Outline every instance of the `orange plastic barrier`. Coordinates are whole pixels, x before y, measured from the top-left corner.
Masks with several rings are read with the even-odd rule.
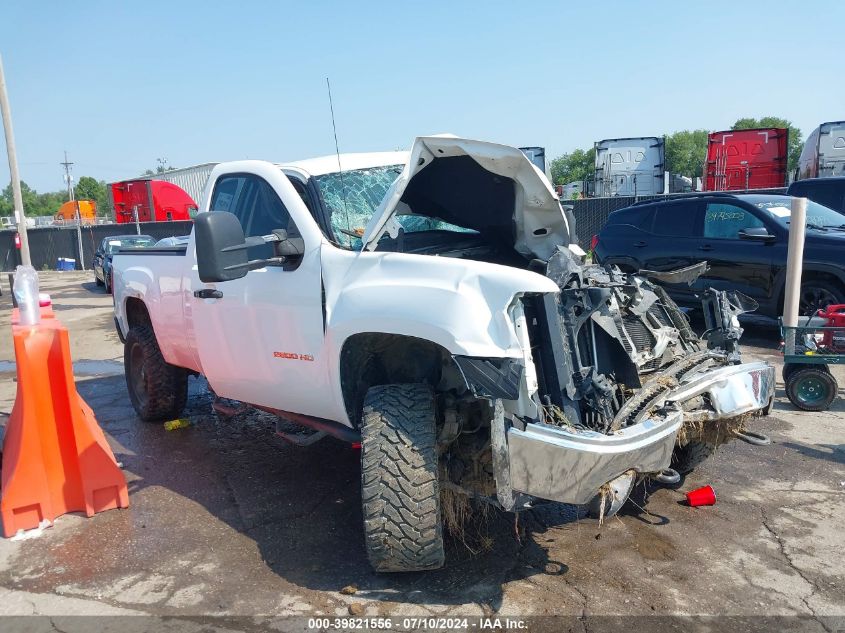
[[[42,308],[42,322],[36,326],[20,326],[17,313],[13,313],[12,327],[17,367],[17,393],[13,409],[7,424],[3,447],[1,515],[4,537],[13,536],[18,530],[37,527],[42,520],[52,520],[67,512],[82,511],[88,516],[110,509],[128,507],[128,493],[125,479],[91,409],[77,393],[73,377],[67,329],[54,317],[50,308]]]

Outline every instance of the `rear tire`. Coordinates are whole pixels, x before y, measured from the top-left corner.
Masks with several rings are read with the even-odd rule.
[[[829,371],[814,367],[805,367],[790,373],[786,381],[786,394],[791,403],[799,409],[814,412],[827,410],[833,402],[836,396],[838,388],[837,381]]]
[[[436,413],[434,395],[430,387],[423,384],[395,384],[369,388],[364,400],[361,430],[362,497],[366,551],[371,565],[378,572],[404,572],[437,569],[443,566],[445,557],[442,529],[436,444]]]
[[[152,328],[146,325],[132,327],[127,334],[124,349],[125,376],[130,399],[137,414],[143,421],[156,421],[172,419],[178,417],[184,409],[187,399],[187,382],[188,374],[185,369],[168,364],[163,358]]]
[[[712,444],[699,441],[691,441],[682,446],[676,446],[673,452],[671,463],[672,468],[682,475],[685,475],[691,472],[708,458],[714,454],[716,447]]]
[[[810,280],[801,284],[799,299],[799,314],[803,316],[814,316],[819,309],[825,308],[829,305],[840,304],[845,303],[845,294],[841,286],[824,280]]]

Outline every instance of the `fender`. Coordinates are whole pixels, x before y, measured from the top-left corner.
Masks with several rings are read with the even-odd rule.
[[[124,338],[129,330],[127,304],[130,299],[138,299],[145,305],[150,318],[150,322],[165,361],[173,365],[199,371],[198,362],[194,354],[190,322],[184,318],[183,310],[181,269],[167,272],[165,267],[171,258],[158,258],[133,254],[119,258],[120,265],[114,266],[115,319]],[[163,265],[158,271],[146,264],[145,259]]]

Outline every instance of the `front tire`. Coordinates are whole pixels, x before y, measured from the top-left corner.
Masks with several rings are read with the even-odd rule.
[[[164,360],[151,327],[146,325],[132,327],[127,334],[124,349],[125,376],[130,399],[137,414],[143,421],[156,421],[172,419],[178,417],[184,408],[187,400],[187,370],[169,364]]]
[[[364,400],[361,432],[362,496],[366,552],[373,567],[378,572],[404,572],[436,569],[442,567],[446,559],[442,530],[436,444],[436,412],[434,394],[429,386],[421,384],[395,384],[369,388]]]
[[[713,444],[697,440],[693,440],[688,442],[682,446],[676,446],[673,452],[671,463],[672,468],[682,475],[685,475],[691,472],[708,458],[714,454],[716,446]]]

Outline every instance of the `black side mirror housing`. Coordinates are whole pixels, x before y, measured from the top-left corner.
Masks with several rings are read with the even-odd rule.
[[[770,243],[776,241],[776,236],[770,234],[765,227],[748,227],[750,228],[741,229],[738,233],[738,238],[751,241],[758,241]]]
[[[199,213],[194,219],[194,228],[198,270],[200,280],[205,283],[223,282],[243,278],[249,271],[245,236],[240,222],[236,216],[228,212],[216,211],[215,212]]]

